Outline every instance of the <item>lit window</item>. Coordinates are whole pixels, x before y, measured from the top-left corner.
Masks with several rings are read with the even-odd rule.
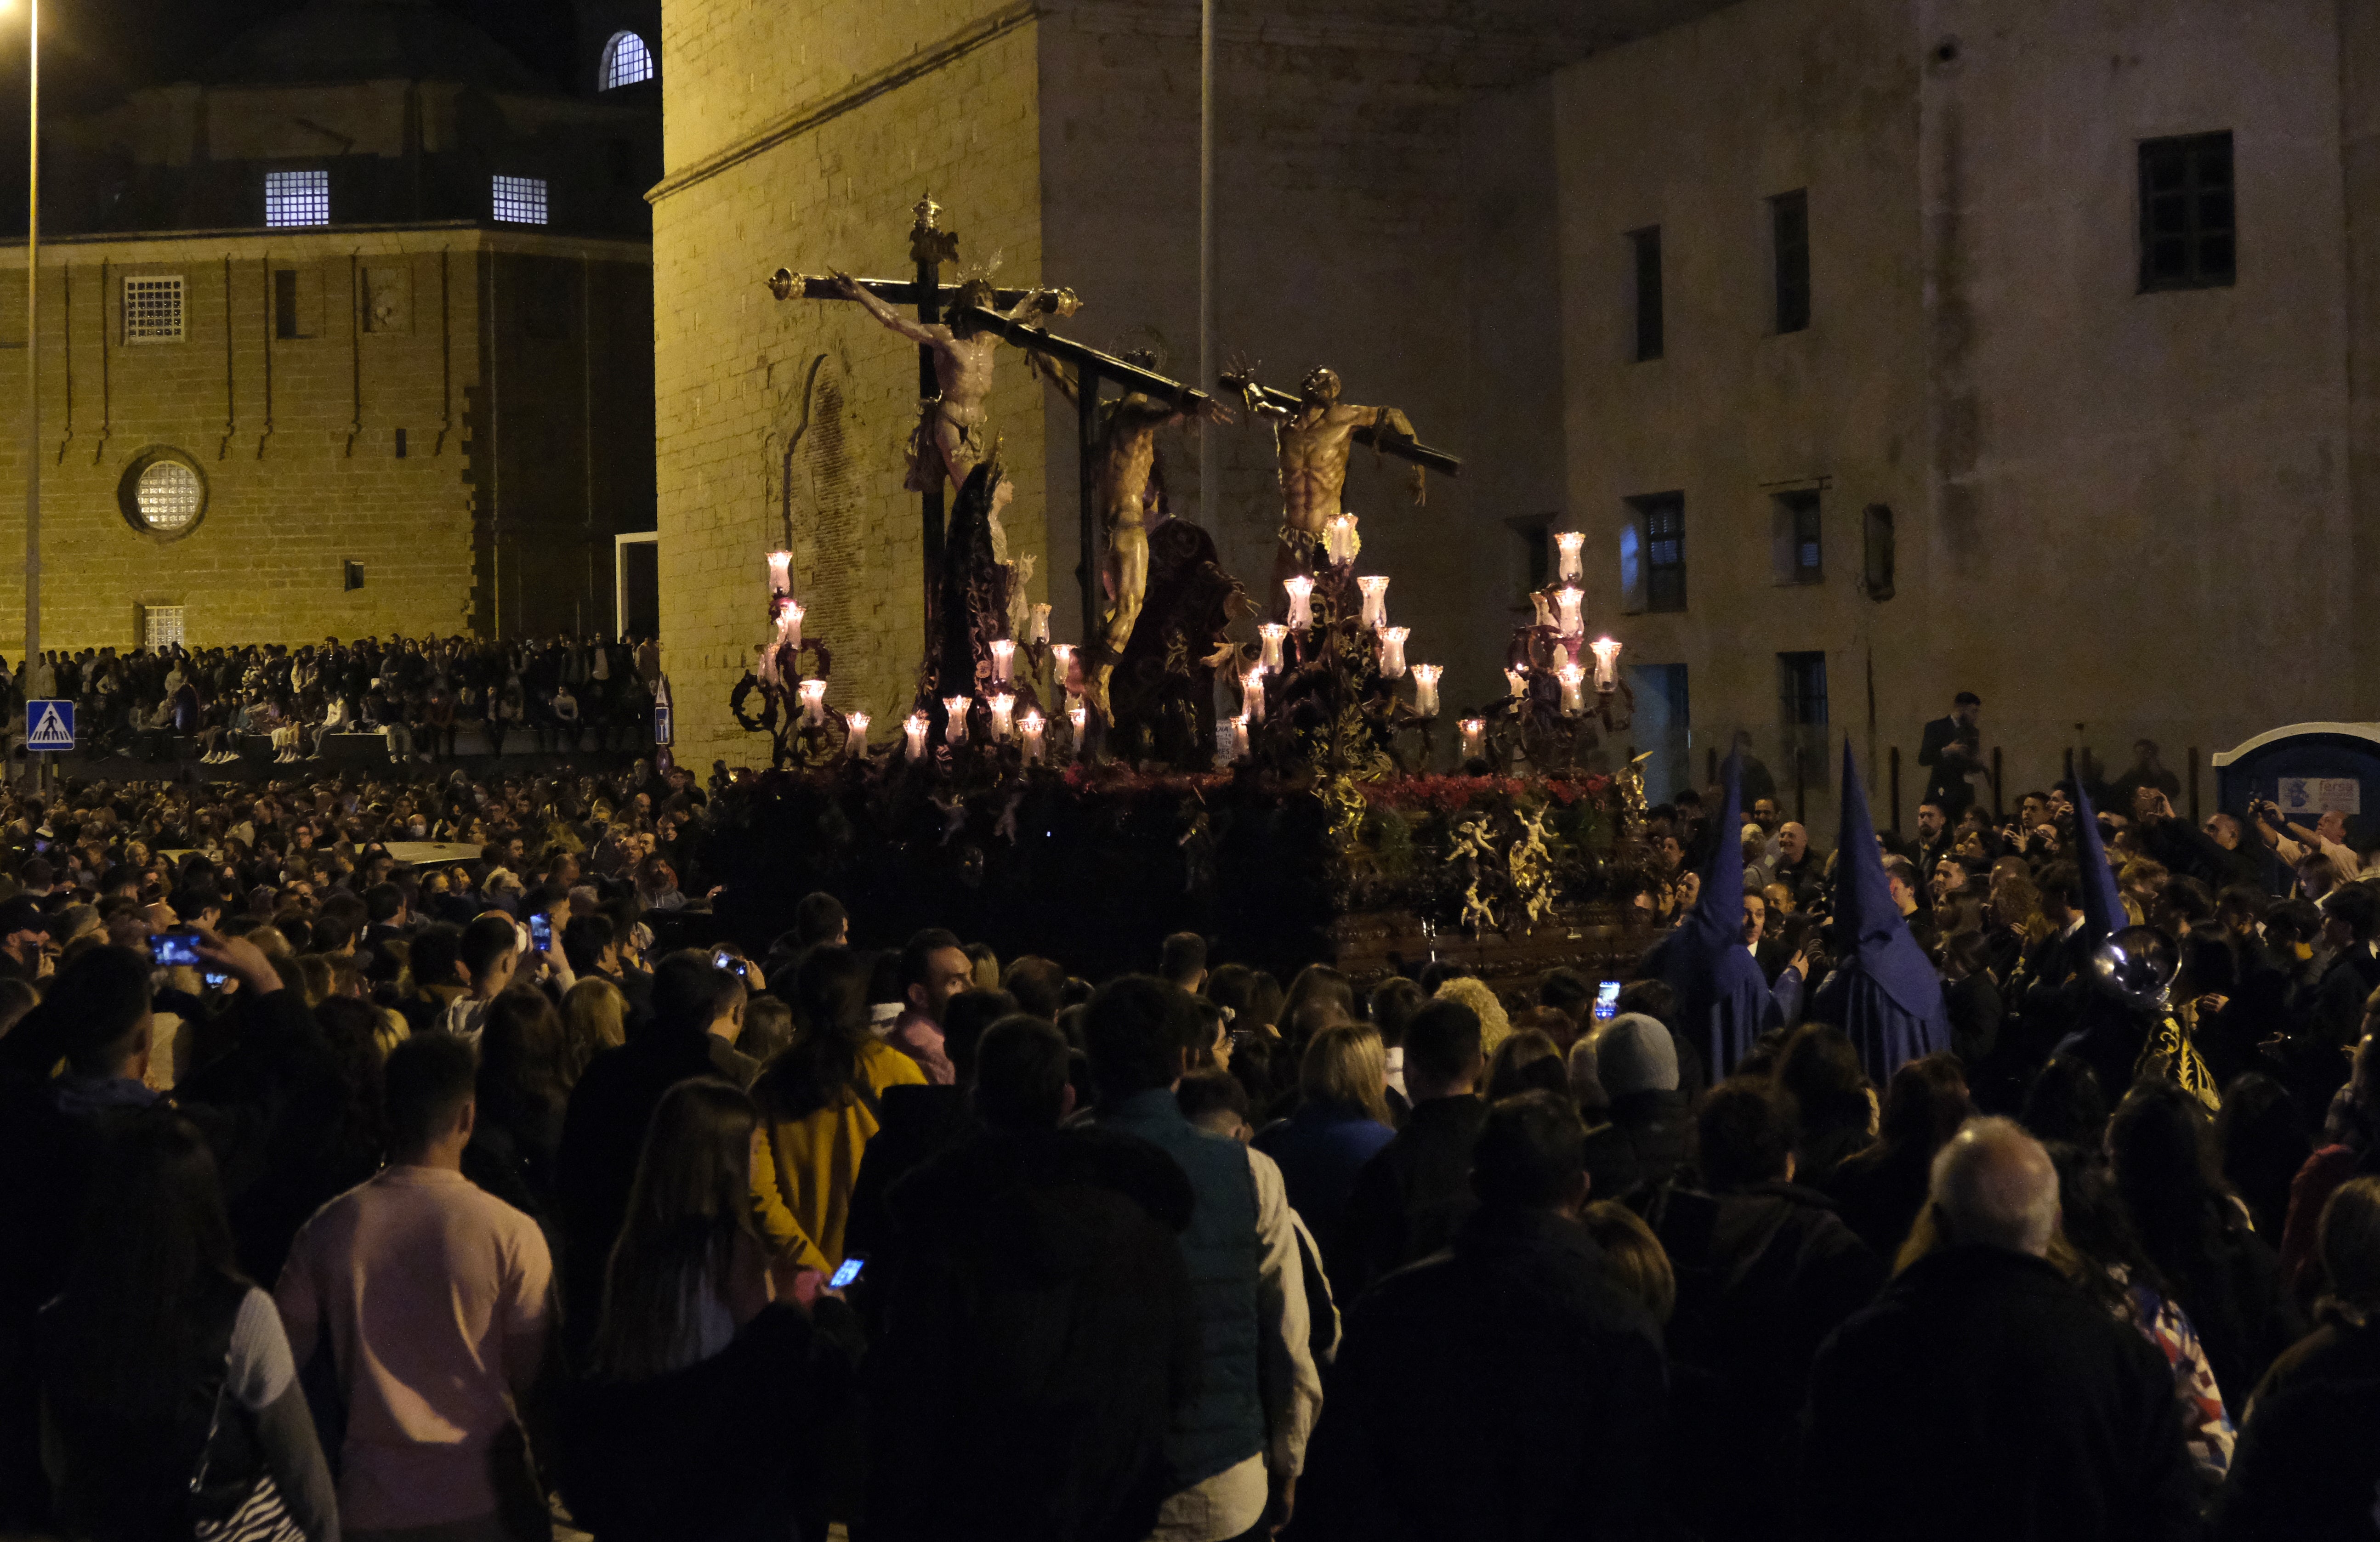
[[[608,91],[650,79],[655,73],[652,56],[645,41],[637,32],[623,30],[613,35],[604,47],[600,74],[600,90]]]
[[[123,337],[126,344],[181,341],[184,337],[183,300],[185,285],[181,275],[127,276],[123,289]]]
[[[200,515],[205,492],[196,469],[177,460],[161,459],[152,462],[140,474],[134,492],[140,519],[147,528],[160,533],[174,534],[186,530]]]
[[[499,222],[536,225],[545,225],[548,219],[547,182],[542,178],[499,176],[492,177],[492,217]]]
[[[328,170],[267,172],[265,178],[265,222],[268,226],[303,226],[325,225],[330,221]]]
[[[141,607],[142,644],[154,652],[185,644],[185,607],[178,605],[152,605]]]

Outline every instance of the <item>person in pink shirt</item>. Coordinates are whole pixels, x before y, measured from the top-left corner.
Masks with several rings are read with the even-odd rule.
[[[472,1049],[449,1034],[425,1034],[405,1041],[390,1054],[384,1078],[393,1161],[376,1176],[329,1203],[300,1230],[274,1295],[300,1367],[315,1354],[330,1354],[347,1412],[337,1501],[348,1542],[521,1542],[541,1512],[514,1404],[531,1386],[545,1354],[552,1263],[536,1222],[464,1179],[460,1160],[476,1123]],[[508,1530],[500,1511],[525,1517]]]
[[[949,1086],[954,1083],[954,1070],[945,1051],[941,1023],[951,998],[974,985],[973,965],[957,936],[943,929],[929,929],[914,935],[900,953],[899,977],[905,1008],[885,1036],[886,1042],[916,1060],[932,1084]]]

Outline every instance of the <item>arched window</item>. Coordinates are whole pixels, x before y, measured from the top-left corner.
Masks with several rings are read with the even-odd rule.
[[[622,30],[613,35],[604,46],[599,78],[601,90],[608,91],[650,79],[655,73],[652,56],[645,41],[635,31]]]

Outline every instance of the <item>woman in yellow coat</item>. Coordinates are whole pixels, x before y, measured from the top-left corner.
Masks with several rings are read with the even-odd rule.
[[[877,1040],[868,1028],[869,970],[847,947],[816,950],[801,966],[795,991],[799,1029],[792,1046],[770,1063],[751,1090],[761,1117],[755,1138],[752,1183],[760,1226],[779,1265],[832,1271],[840,1266],[852,1192],[866,1147],[881,1124],[881,1094],[891,1087],[925,1084],[926,1078],[914,1059]]]

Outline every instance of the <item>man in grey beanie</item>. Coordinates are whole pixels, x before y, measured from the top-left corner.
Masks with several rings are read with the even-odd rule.
[[[1674,1042],[1668,1029],[1657,1019],[1642,1014],[1623,1014],[1598,1026],[1585,1043],[1585,1055],[1609,1102],[1609,1122],[1588,1132],[1585,1152],[1592,1194],[1596,1198],[1622,1201],[1670,1180],[1684,1159],[1688,1123],[1687,1101],[1679,1090],[1680,1075]]]

